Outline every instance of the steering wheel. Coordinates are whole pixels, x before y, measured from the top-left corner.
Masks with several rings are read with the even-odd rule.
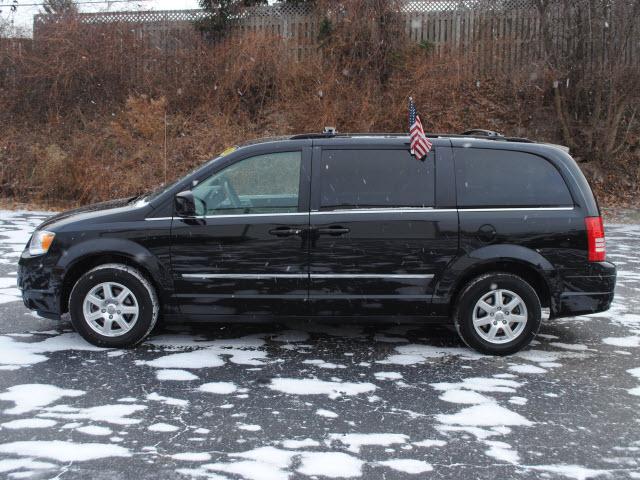
[[[226,195],[229,200],[234,208],[242,208],[242,203],[237,193],[234,188],[231,184],[226,176],[222,176],[221,178]]]

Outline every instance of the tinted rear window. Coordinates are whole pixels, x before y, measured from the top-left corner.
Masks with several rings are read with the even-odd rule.
[[[528,153],[500,150],[464,148],[454,148],[458,205],[466,207],[527,207],[550,206],[573,206],[573,200],[564,180],[556,168],[544,158]]]
[[[324,210],[357,208],[430,207],[434,205],[434,155],[432,151],[424,161],[418,161],[406,150],[323,150],[320,168],[320,208]]]

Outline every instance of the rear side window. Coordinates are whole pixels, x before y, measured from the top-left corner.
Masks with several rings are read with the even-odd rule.
[[[573,200],[564,180],[556,168],[544,158],[528,153],[500,150],[464,148],[455,148],[454,151],[456,170],[457,198],[459,207],[528,207],[573,206]]]
[[[430,207],[434,205],[434,155],[432,151],[424,161],[417,160],[406,150],[323,150],[319,174],[320,180],[320,210],[363,208]]]

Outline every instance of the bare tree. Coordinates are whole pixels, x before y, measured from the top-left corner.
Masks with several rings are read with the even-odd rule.
[[[546,60],[553,76],[553,93],[555,109],[565,143],[574,149],[585,160],[595,160],[602,165],[613,156],[629,146],[624,137],[638,121],[637,111],[640,106],[640,66],[630,51],[640,32],[640,2],[621,0],[536,0],[541,20],[541,28]]]
[[[47,14],[65,15],[74,14],[78,12],[77,6],[73,0],[44,0],[42,7]]]

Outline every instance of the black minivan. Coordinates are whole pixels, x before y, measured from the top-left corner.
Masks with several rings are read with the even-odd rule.
[[[52,320],[68,312],[75,328],[88,341],[98,346],[123,347],[137,345],[150,333],[158,319],[183,322],[276,319],[292,316],[339,321],[352,317],[393,321],[414,320],[453,324],[466,344],[484,353],[509,355],[527,345],[539,329],[543,308],[554,318],[605,311],[612,302],[616,276],[615,265],[605,261],[605,236],[598,205],[578,165],[562,147],[478,132],[467,135],[429,135],[434,147],[423,162],[411,156],[407,134],[313,134],[263,140],[230,149],[187,176],[148,195],[92,205],[51,217],[37,228],[20,258],[18,280],[25,306]]]

